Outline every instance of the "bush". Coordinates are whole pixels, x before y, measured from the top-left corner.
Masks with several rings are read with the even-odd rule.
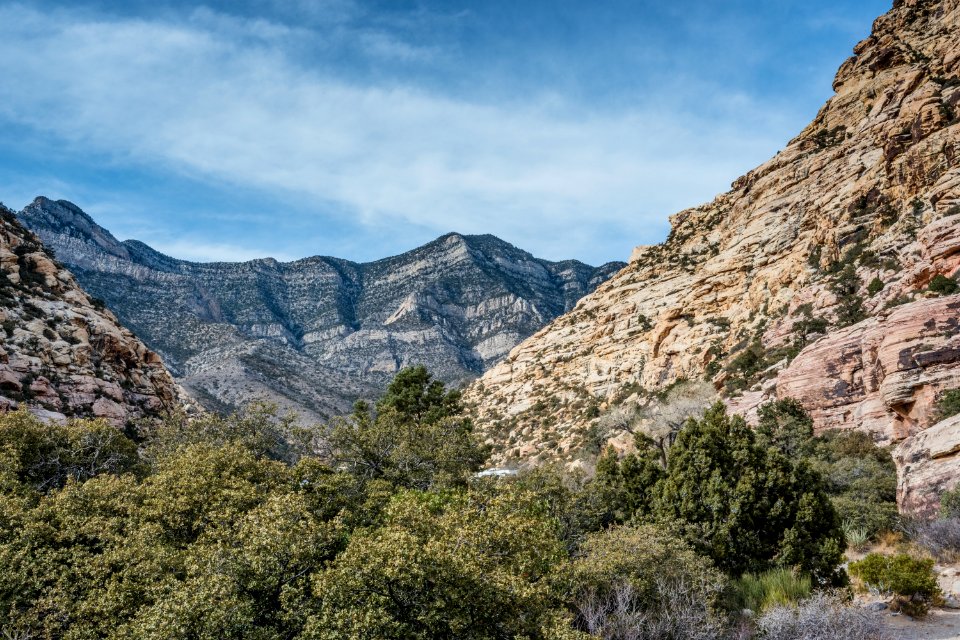
[[[842,556],[843,538],[840,522],[827,494],[821,477],[803,459],[793,462],[774,448],[762,448],[755,443],[755,435],[740,416],[727,416],[723,403],[717,403],[699,420],[690,420],[671,448],[666,476],[658,483],[654,515],[658,518],[676,522],[686,539],[695,549],[713,559],[719,568],[733,575],[740,575],[748,571],[764,571],[776,566],[793,567],[810,574],[818,585],[844,582],[845,576],[837,568]]]
[[[871,297],[875,295],[881,291],[885,286],[882,280],[876,277],[868,284],[868,292]]]
[[[931,281],[928,286],[928,290],[939,295],[951,295],[960,291],[960,286],[954,278],[948,277],[942,274],[937,274]]]
[[[935,574],[933,570],[934,560],[927,558],[919,558],[903,553],[890,556],[877,553],[870,553],[862,560],[849,564],[849,572],[860,580],[868,587],[883,593],[893,593],[896,597],[895,606],[909,615],[922,616],[928,611],[932,599],[940,593]]]
[[[773,607],[797,603],[810,596],[813,586],[809,577],[787,569],[778,568],[759,574],[749,573],[734,581],[731,585],[728,607],[733,611],[748,609],[756,613],[768,610]]]
[[[849,605],[840,596],[820,593],[794,606],[777,606],[765,612],[756,622],[763,640],[886,640],[893,637],[888,635],[880,617],[876,614]]]
[[[941,393],[937,401],[937,419],[942,420],[955,415],[960,414],[960,389],[950,389]]]
[[[938,520],[917,522],[910,527],[908,532],[913,542],[933,555],[940,562],[953,562],[960,559],[960,517],[953,516]]]
[[[871,538],[868,530],[864,527],[859,527],[849,521],[844,521],[843,526],[844,533],[848,546],[859,552],[864,550],[868,544]]]
[[[570,573],[571,591],[574,595],[572,604],[578,628],[595,636],[612,639],[629,638],[673,639],[694,638],[712,639],[719,636],[721,620],[712,612],[724,589],[724,578],[706,559],[696,554],[687,544],[655,526],[644,525],[635,527],[615,527],[588,537],[581,548],[580,556],[574,560]]]
[[[940,513],[942,518],[960,518],[960,484],[953,489],[946,491],[941,495],[940,506]]]
[[[869,537],[873,538],[882,531],[895,529],[899,518],[896,503],[896,467],[889,451],[876,445],[868,434],[856,431],[833,430],[814,439],[812,443],[812,464],[826,480],[828,492],[841,519],[850,529],[864,529]]]

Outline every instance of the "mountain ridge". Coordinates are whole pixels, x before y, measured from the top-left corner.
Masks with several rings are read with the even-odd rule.
[[[167,256],[136,240],[120,241],[74,204],[39,197],[17,214],[24,224],[37,233],[76,274],[83,287],[104,300],[123,322],[159,352],[180,382],[210,406],[233,408],[253,397],[263,397],[315,420],[347,410],[353,399],[375,394],[393,372],[408,364],[426,364],[447,382],[460,383],[480,374],[521,339],[569,308],[583,295],[625,265],[614,262],[596,268],[575,260],[556,262],[541,260],[492,235],[465,235],[452,232],[405,253],[363,263],[327,256],[312,256],[286,262],[263,258],[240,262],[196,263]],[[314,392],[297,377],[313,377]]]

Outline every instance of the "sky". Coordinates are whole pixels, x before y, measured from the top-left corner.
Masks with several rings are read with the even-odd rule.
[[[74,202],[120,239],[136,238],[173,257],[199,261],[242,260],[270,256],[284,261],[318,254],[365,261],[402,253],[448,232],[492,233],[539,257],[556,260],[574,258],[593,264],[626,259],[634,245],[659,243],[667,236],[669,214],[711,200],[740,175],[774,155],[809,122],[830,94],[834,73],[891,0],[391,0],[241,0],[201,3],[156,0],[0,2],[0,201],[17,210],[39,195]]]

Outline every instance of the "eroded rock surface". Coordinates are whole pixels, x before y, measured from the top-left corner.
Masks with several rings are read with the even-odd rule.
[[[60,265],[38,239],[18,222],[12,211],[0,208],[0,392],[0,410],[5,411],[24,405],[43,417],[60,421],[72,416],[102,418],[121,428],[139,418],[158,416],[177,407],[177,388],[157,354],[150,350],[97,301],[84,292],[67,269]]]
[[[766,399],[799,396],[815,417],[817,428],[865,429],[884,442],[902,442],[933,426],[935,398],[943,389],[960,386],[960,344],[957,337],[960,298],[927,291],[936,276],[953,276],[960,264],[960,0],[899,0],[841,67],[834,82],[835,93],[812,123],[771,160],[736,180],[729,191],[708,204],[674,214],[670,237],[661,245],[636,248],[629,265],[555,321],[521,344],[472,386],[468,394],[496,452],[496,462],[533,463],[554,458],[573,464],[601,441],[621,434],[597,434],[598,416],[630,395],[658,390],[681,378],[713,380],[735,409],[750,414]],[[914,486],[905,478],[901,495],[925,490]],[[921,478],[920,461],[910,471]]]

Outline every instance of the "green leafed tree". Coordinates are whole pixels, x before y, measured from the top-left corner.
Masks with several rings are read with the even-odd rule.
[[[329,440],[335,464],[360,478],[371,480],[382,479],[395,486],[425,490],[444,486],[463,485],[470,474],[478,470],[487,457],[487,449],[479,443],[473,432],[472,421],[463,414],[459,391],[446,391],[443,384],[432,379],[423,367],[415,367],[399,373],[373,411],[366,403],[358,402],[351,416],[336,423],[330,433]]]
[[[753,432],[739,416],[728,416],[722,403],[717,403],[699,420],[691,420],[679,435],[672,449],[665,477],[658,486],[654,514],[657,518],[677,522],[685,537],[695,549],[714,560],[718,567],[734,576],[779,565],[793,566],[811,573],[819,583],[833,583],[843,580],[835,571],[842,557],[843,537],[839,521],[819,476],[803,462],[795,465],[778,451],[758,446]]]

